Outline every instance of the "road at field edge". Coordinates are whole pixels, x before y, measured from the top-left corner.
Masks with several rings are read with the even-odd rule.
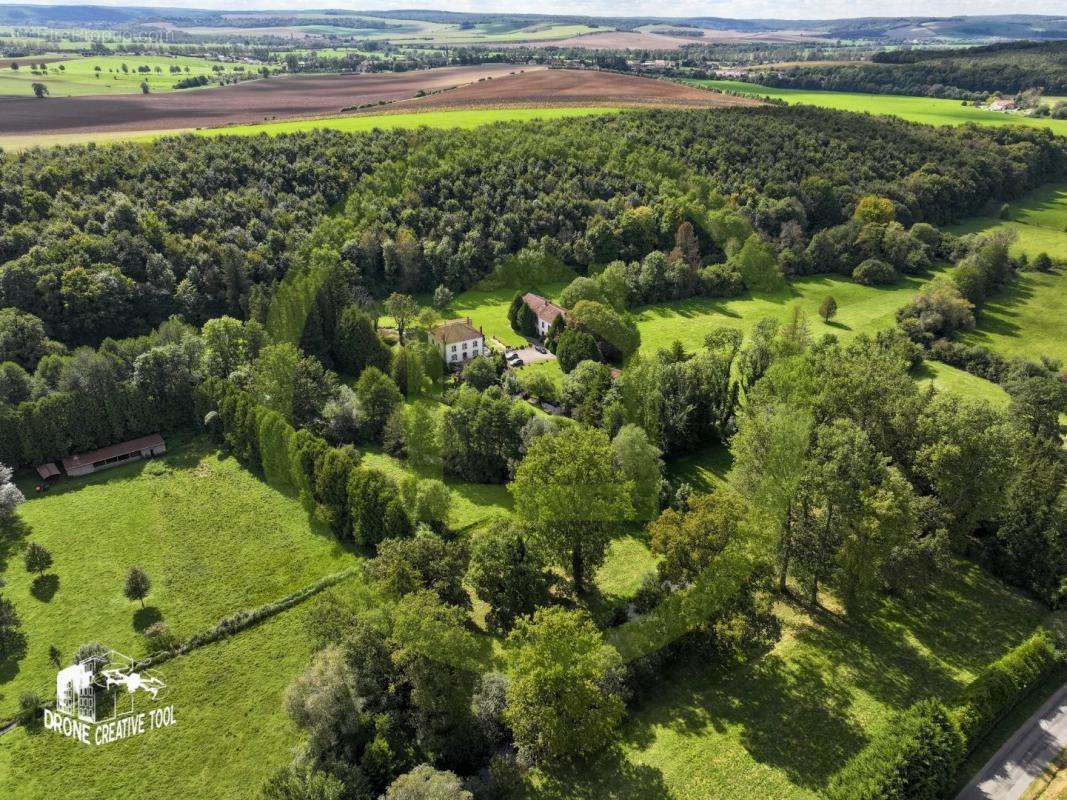
[[[1017,800],[1060,752],[1067,747],[1067,684],[1065,684],[1018,730],[1007,741],[957,796],[955,800]]]

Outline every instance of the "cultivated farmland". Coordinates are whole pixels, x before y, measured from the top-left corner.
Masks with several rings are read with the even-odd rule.
[[[129,132],[200,127],[339,113],[347,107],[393,101],[413,96],[420,91],[432,91],[457,86],[484,78],[505,76],[515,69],[509,65],[486,65],[467,67],[452,67],[395,74],[359,75],[340,74],[283,76],[212,89],[156,95],[92,96],[68,98],[18,98],[4,101],[5,112],[0,119],[0,136],[38,136],[56,134]]]
[[[706,92],[677,83],[614,73],[573,70],[548,70],[511,75],[494,80],[475,83],[430,97],[418,98],[399,104],[406,109],[472,107],[511,105],[551,106],[573,104],[600,104],[615,105],[716,107],[757,105],[756,101],[746,98]]]

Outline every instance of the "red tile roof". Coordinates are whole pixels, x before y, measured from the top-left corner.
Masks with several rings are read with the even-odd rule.
[[[545,298],[532,293],[527,293],[522,296],[524,301],[530,308],[538,318],[550,326],[560,315],[565,314],[565,310],[559,306],[554,304]]]

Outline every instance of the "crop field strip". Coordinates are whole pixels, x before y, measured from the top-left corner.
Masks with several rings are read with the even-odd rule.
[[[996,126],[1007,125],[1021,125],[1048,129],[1059,135],[1067,135],[1067,120],[1027,117],[1022,115],[990,111],[961,105],[960,101],[936,98],[842,92],[805,90],[778,88],[731,80],[694,80],[689,82],[694,85],[753,96],[779,99],[791,104],[804,104],[854,112],[896,116],[909,121],[935,125],[961,125],[971,123]]]

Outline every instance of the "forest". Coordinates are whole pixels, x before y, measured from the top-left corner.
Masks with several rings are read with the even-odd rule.
[[[360,275],[358,282],[376,298],[395,291],[463,290],[485,277],[501,259],[535,243],[581,268],[667,249],[682,218],[715,220],[695,225],[703,247],[720,262],[730,238],[743,242],[753,230],[780,256],[799,264],[813,234],[846,222],[859,197],[872,193],[892,199],[898,222],[942,224],[976,212],[992,200],[1008,200],[1065,170],[1064,144],[1044,131],[941,129],[824,110],[767,108],[758,110],[640,112],[601,119],[433,133],[392,131],[350,136],[324,131],[276,138],[171,138],[148,144],[59,148],[4,155],[0,192],[0,304],[39,318],[50,338],[70,347],[147,332],[175,313],[194,324],[225,313],[247,319],[263,312],[273,288],[290,271],[293,257],[324,218],[313,245],[330,247]],[[816,263],[786,267],[786,273],[825,271]]]
[[[925,96],[966,100],[984,100],[992,93],[1014,94],[1036,89],[1053,96],[1067,93],[1067,41],[1050,42],[1015,42],[956,50],[895,50],[876,53],[868,63],[849,62],[838,65],[802,66],[779,72],[755,70],[749,75],[752,81],[766,85],[792,88]]]

